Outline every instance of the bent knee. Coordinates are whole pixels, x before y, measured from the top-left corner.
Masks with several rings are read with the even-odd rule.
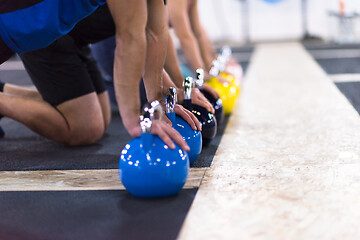
[[[79,146],[90,145],[95,143],[101,139],[104,133],[105,129],[103,124],[98,124],[93,126],[89,126],[80,130],[75,130],[68,139],[66,143],[67,145],[72,146]]]

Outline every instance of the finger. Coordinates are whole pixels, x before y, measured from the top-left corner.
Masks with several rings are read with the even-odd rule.
[[[177,103],[182,104],[184,100],[184,90],[180,88],[177,90]]]
[[[172,128],[170,126],[166,124],[161,124],[159,121],[158,124],[157,124],[153,122],[152,127],[152,131],[151,129],[152,134],[159,136],[166,145],[171,149],[175,149],[175,145],[167,133],[164,129],[164,128],[168,127]]]
[[[214,113],[214,110],[212,105],[211,105],[206,98],[204,99],[200,97],[198,97],[194,103],[206,109],[208,112],[213,113]]]
[[[187,110],[189,112],[184,111],[184,114],[182,116],[183,119],[190,125],[193,130],[200,130],[191,116],[192,115],[193,115],[192,113]]]
[[[195,123],[189,115],[188,112],[191,113],[191,112],[179,105],[176,109],[176,114],[177,114],[190,125],[193,130],[198,130],[196,125]]]
[[[194,114],[186,109],[185,110],[188,114],[190,118],[191,116],[192,121],[195,123],[197,130],[202,131],[202,126],[201,124]],[[195,128],[194,130],[196,130]]]
[[[163,117],[163,121],[167,124],[171,126],[172,126],[172,123],[168,117],[164,114]]]
[[[219,94],[211,87],[207,85],[204,85],[203,87],[205,91],[209,92],[212,96],[216,99],[220,98]]]
[[[212,105],[205,96],[201,93],[199,89],[195,89],[193,90],[194,98],[193,96],[194,102],[194,103],[204,108],[209,112],[214,113],[214,110]]]
[[[180,134],[179,132],[178,132],[173,128],[169,126],[166,126],[164,129],[164,131],[169,135],[167,136],[171,136],[171,138],[174,142],[178,144],[181,149],[185,151],[190,151],[190,147],[188,146],[186,142]]]
[[[192,100],[192,103],[202,107],[206,109],[208,112],[210,109],[209,107],[205,100],[198,96],[196,98],[195,96]]]
[[[200,96],[199,94],[199,97],[205,106],[206,110],[211,113],[214,114],[215,112],[215,111],[212,104],[209,101],[202,93]]]
[[[141,134],[141,128],[139,127],[133,127],[135,128],[130,128],[128,131],[131,136],[134,137],[139,137]]]

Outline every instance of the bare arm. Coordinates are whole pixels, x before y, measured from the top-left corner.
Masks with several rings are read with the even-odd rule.
[[[213,60],[216,59],[217,55],[212,43],[205,30],[201,24],[200,21],[197,3],[197,0],[194,0],[190,8],[189,12],[189,16],[191,27],[196,37],[203,61],[205,65],[205,70],[209,71]]]
[[[178,59],[176,50],[171,36],[169,31],[167,53],[164,67],[166,71],[170,76],[172,81],[175,83],[176,87],[181,88],[183,83],[184,77],[181,70],[179,61]]]
[[[180,41],[181,46],[187,60],[193,71],[199,68],[205,69],[205,66],[201,56],[201,54],[196,38],[192,31],[191,26],[188,15],[187,8],[187,1],[181,0],[172,0],[168,1],[168,5],[169,17],[171,24],[174,29],[176,34]]]
[[[145,66],[144,75],[144,82],[147,95],[149,101],[158,100],[162,100],[163,74],[162,70],[163,70],[166,55],[168,40],[168,28],[166,24],[166,13],[164,4],[163,0],[148,0],[148,21],[146,27],[146,32],[147,46]]]
[[[144,68],[148,70],[150,61],[147,57],[146,62],[145,61],[147,46],[147,40],[150,42],[148,46],[156,47],[156,49],[160,51],[159,56],[153,55],[156,51],[147,51],[148,57],[152,57],[155,64],[155,71],[149,70],[145,71],[144,78],[151,81],[161,81],[162,71],[162,67],[166,53],[162,53],[158,45],[155,46],[152,44],[162,37],[157,38],[156,29],[152,28],[149,37],[149,32],[145,35],[145,28],[152,26],[153,22],[156,17],[149,17],[149,24],[147,24],[148,18],[148,9],[153,10],[155,0],[150,3],[147,7],[147,2],[140,0],[108,0],[107,2],[115,23],[116,29],[116,45],[114,64],[114,83],[117,101],[124,126],[133,137],[141,135],[141,129],[139,123],[139,112],[140,108],[139,91],[138,87]],[[158,135],[171,149],[175,148],[174,141],[185,151],[189,151],[189,148],[180,134],[174,129],[163,121],[158,121],[154,120],[152,126],[152,133]],[[153,99],[159,91],[161,95],[161,85],[151,86],[156,91],[151,90],[148,92]],[[164,3],[159,0],[155,3]]]
[[[164,67],[167,72],[164,71],[164,89],[166,95],[168,87],[174,87],[177,89],[178,97],[178,102],[181,103],[183,102],[184,92],[183,82],[184,78],[180,68],[180,65],[177,56],[176,50],[171,37],[169,33],[167,53],[165,64]],[[212,105],[198,89],[194,88],[192,91],[192,102],[205,108],[212,113],[215,111]]]
[[[135,137],[140,135],[141,131],[139,123],[139,117],[140,105],[138,88],[145,62],[146,42],[145,30],[147,18],[147,9],[146,2],[139,0],[133,0],[129,1],[125,0],[108,0],[107,2],[116,26],[116,46],[114,60],[114,83],[115,91],[120,113],[125,127],[128,130],[129,134]]]

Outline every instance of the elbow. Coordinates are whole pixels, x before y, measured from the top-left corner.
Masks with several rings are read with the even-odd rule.
[[[146,28],[146,37],[147,41],[159,42],[163,43],[167,42],[169,33],[168,34],[168,30],[166,26],[164,26],[154,29],[150,28]]]
[[[126,31],[117,31],[116,34],[116,43],[119,44],[127,44],[146,41],[145,30],[146,29],[126,29]]]
[[[124,32],[118,33],[116,35],[116,54],[126,52],[131,49],[137,49],[141,51],[145,52],[146,46],[146,38],[145,31],[128,31]]]
[[[178,36],[181,46],[186,46],[190,45],[194,43],[196,43],[197,40],[196,39],[194,35],[180,35],[182,36]]]

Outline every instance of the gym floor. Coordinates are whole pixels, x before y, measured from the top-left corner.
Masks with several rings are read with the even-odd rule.
[[[242,94],[232,115],[228,117],[219,128],[218,134],[208,147],[204,148],[199,158],[191,168],[190,175],[184,189],[177,195],[170,198],[145,200],[134,198],[126,192],[119,179],[117,170],[120,151],[130,138],[123,127],[118,112],[114,111],[112,124],[100,142],[88,147],[67,147],[54,143],[36,135],[20,124],[4,117],[0,123],[7,134],[0,141],[0,239],[256,239],[359,239],[360,233],[357,223],[360,219],[360,209],[355,205],[360,199],[359,173],[360,167],[360,45],[349,45],[343,46],[320,43],[291,43],[259,44],[254,46],[233,48],[234,55],[246,71]],[[0,80],[23,85],[30,85],[30,81],[20,62],[15,59],[0,66]]]

